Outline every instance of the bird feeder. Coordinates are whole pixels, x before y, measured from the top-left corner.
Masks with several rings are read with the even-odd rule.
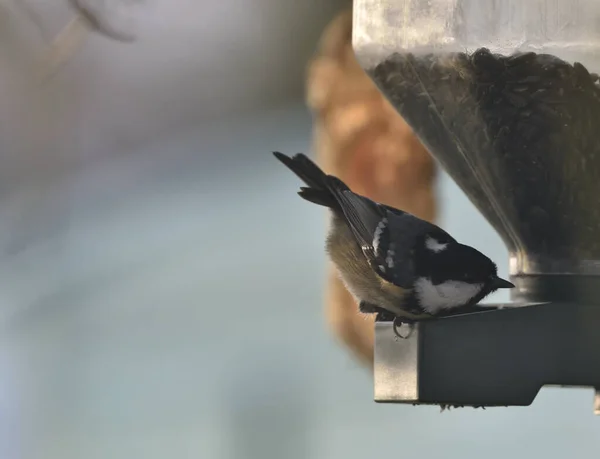
[[[353,47],[361,65],[430,151],[503,239],[510,253],[510,276],[514,285],[510,308],[422,322],[407,340],[396,339],[390,322],[377,321],[375,342],[375,401],[470,406],[529,406],[544,385],[600,387],[600,79],[600,3],[594,0],[425,0],[354,0]]]

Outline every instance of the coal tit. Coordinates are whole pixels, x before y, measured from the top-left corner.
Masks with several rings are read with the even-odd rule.
[[[336,177],[326,174],[305,155],[300,153],[290,157],[275,151],[275,156],[306,184],[298,193],[305,200],[329,208],[332,213],[332,221],[326,244],[327,251],[346,287],[357,300],[361,313],[378,314],[382,320],[394,320],[394,330],[401,323],[413,324],[424,319],[490,309],[476,304],[485,297],[500,288],[514,288],[513,284],[497,276],[497,267],[489,258],[472,247],[459,243],[443,229],[401,210],[381,204],[352,192],[346,184]]]

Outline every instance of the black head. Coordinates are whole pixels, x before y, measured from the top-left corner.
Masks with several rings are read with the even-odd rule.
[[[493,292],[501,288],[514,288],[513,284],[497,276],[497,267],[491,259],[472,247],[460,244],[445,232],[425,234],[419,241],[415,251],[415,271],[417,279],[426,280],[430,290],[444,292],[442,295],[455,296],[450,307],[454,307],[456,303],[474,304]]]

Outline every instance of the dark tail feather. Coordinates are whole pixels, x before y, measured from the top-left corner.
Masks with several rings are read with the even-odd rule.
[[[279,152],[273,152],[274,156],[284,164],[311,188],[320,189],[326,189],[327,175],[311,160],[305,154],[299,153],[291,157],[290,157]]]
[[[289,157],[279,152],[273,152],[274,156],[284,164],[302,180],[309,187],[302,187],[298,194],[304,199],[313,203],[331,208],[338,208],[339,204],[330,189],[333,177],[326,174],[311,160],[305,154],[299,153],[291,157]],[[335,186],[343,185],[347,190],[347,187],[339,179],[335,179]]]

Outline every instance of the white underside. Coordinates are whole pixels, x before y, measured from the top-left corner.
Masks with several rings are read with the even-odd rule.
[[[468,303],[477,295],[478,295],[483,287],[483,284],[471,284],[459,281],[449,281],[436,285],[433,284],[430,279],[424,278],[419,278],[415,283],[414,290],[422,308],[427,312],[431,314],[435,314],[444,309],[450,309],[463,306]]]

